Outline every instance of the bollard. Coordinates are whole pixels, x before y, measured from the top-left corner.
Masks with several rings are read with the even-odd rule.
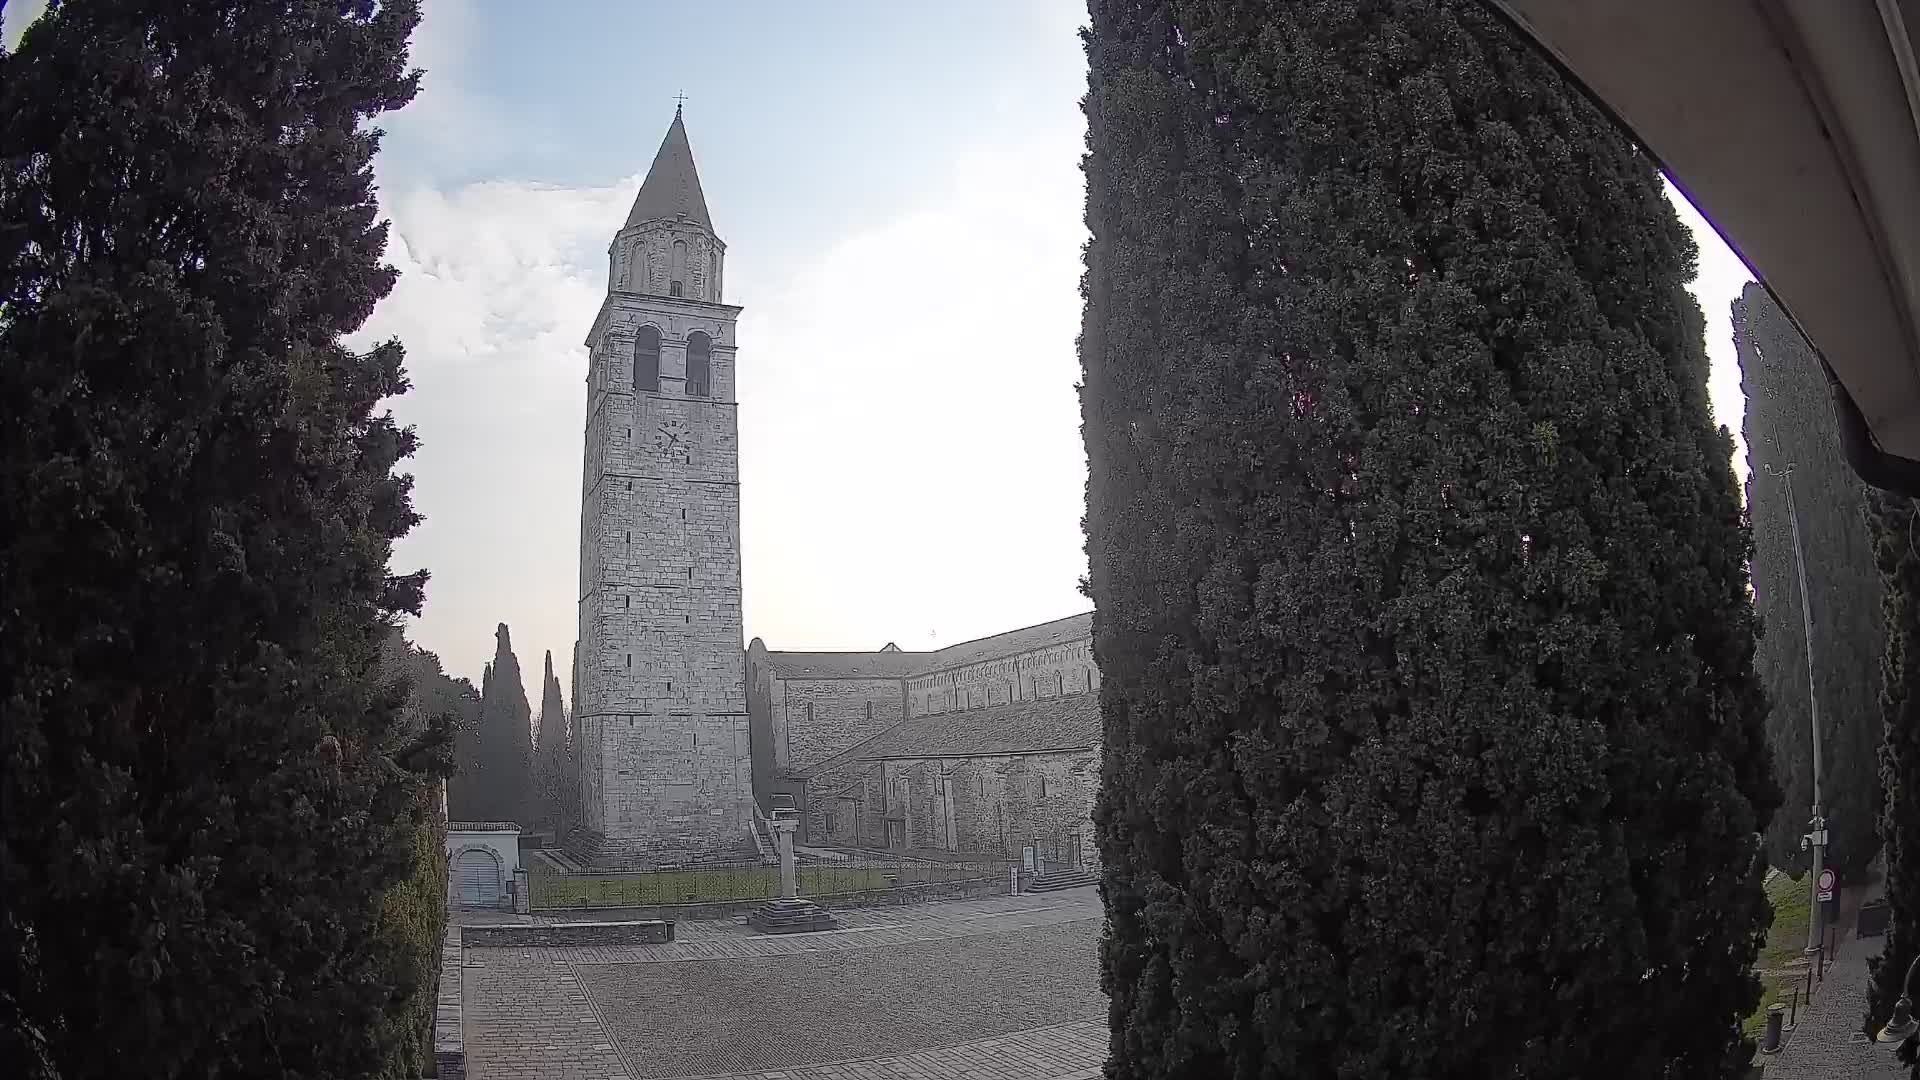
[[[1765,1053],[1778,1053],[1781,1047],[1784,1016],[1787,1006],[1777,1002],[1768,1006],[1764,1038],[1761,1049]]]
[[[1797,1027],[1797,1008],[1800,997],[1800,991],[1798,987],[1794,987],[1793,992],[1791,1011],[1789,1018],[1789,1026],[1793,1027]]]

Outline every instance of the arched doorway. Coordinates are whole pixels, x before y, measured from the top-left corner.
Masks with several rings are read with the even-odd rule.
[[[461,850],[456,856],[451,876],[455,903],[462,907],[499,907],[504,893],[500,858],[495,853],[485,847],[469,847]]]

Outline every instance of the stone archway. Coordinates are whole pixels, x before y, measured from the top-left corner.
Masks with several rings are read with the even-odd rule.
[[[504,868],[499,855],[490,848],[482,845],[460,847],[451,857],[449,869],[449,901],[452,906],[463,908],[497,908],[506,905],[507,895]]]

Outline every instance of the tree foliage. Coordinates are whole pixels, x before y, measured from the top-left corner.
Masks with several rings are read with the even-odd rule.
[[[517,658],[512,650],[509,628],[503,622],[496,627],[496,654],[485,670],[479,715],[471,757],[473,771],[463,779],[462,790],[466,804],[456,816],[459,820],[513,822],[530,827],[533,822],[532,718]]]
[[[566,809],[564,798],[568,729],[568,722],[562,692],[553,668],[552,653],[545,653],[542,704],[536,731],[533,772],[536,805],[533,816],[542,825],[564,832]]]
[[[1738,1075],[1748,1062],[1737,1022],[1759,996],[1750,968],[1767,921],[1757,837],[1773,807],[1730,437],[1710,421],[1702,317],[1687,291],[1696,255],[1651,163],[1480,4],[1426,0],[1092,0],[1082,413],[1090,468],[1087,532],[1106,742],[1097,823],[1109,924],[1101,952],[1113,1037],[1109,1077],[1705,1077]]]
[[[1882,954],[1870,960],[1869,1030],[1885,1022],[1901,994],[1906,970],[1920,952],[1920,797],[1920,508],[1913,499],[1872,491],[1868,500],[1876,563],[1884,577],[1885,648],[1880,703],[1884,741],[1879,756],[1885,803],[1878,825],[1887,858],[1886,892],[1892,918]]]
[[[448,876],[445,815],[439,798],[451,769],[452,738],[470,704],[478,701],[469,683],[445,676],[437,655],[406,642],[396,627],[388,640],[388,669],[407,689],[400,725],[418,741],[431,744],[432,772],[415,787],[412,810],[419,825],[412,838],[408,875],[390,886],[383,897],[375,930],[377,946],[391,967],[389,1004],[377,1037],[389,1051],[375,1075],[384,1080],[407,1080],[429,1074],[433,1059],[433,1028],[438,1001],[442,940],[446,927]]]
[[[435,770],[434,740],[401,724],[404,695],[381,654],[397,613],[418,611],[426,574],[389,575],[391,543],[415,524],[407,477],[393,471],[415,448],[381,403],[407,388],[397,341],[360,355],[342,346],[394,283],[372,189],[377,117],[415,95],[406,42],[419,16],[414,1],[262,4],[209,0],[75,0],[53,4],[0,63],[0,490],[10,527],[0,531],[1,886],[7,903],[0,925],[0,1074],[21,1077],[367,1076],[393,1060],[389,1007],[407,988],[379,934],[383,904],[415,864],[422,780]]]
[[[1789,468],[1806,560],[1822,738],[1822,796],[1830,833],[1829,864],[1848,877],[1860,873],[1879,851],[1877,824],[1880,806],[1878,754],[1882,730],[1878,696],[1885,627],[1882,584],[1866,519],[1866,488],[1841,457],[1825,377],[1811,348],[1762,286],[1750,283],[1733,306],[1733,330],[1746,398],[1744,428],[1749,455],[1748,504],[1754,544],[1752,567],[1754,602],[1763,627],[1756,662],[1769,694],[1768,736],[1785,803],[1766,834],[1769,859],[1776,866],[1800,871],[1808,865],[1800,843],[1808,827],[1813,782],[1806,637],[1783,472]]]

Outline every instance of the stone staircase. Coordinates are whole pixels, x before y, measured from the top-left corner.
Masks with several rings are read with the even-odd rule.
[[[748,915],[747,920],[750,927],[763,934],[780,934],[814,932],[839,928],[839,923],[832,915],[812,900],[805,898],[772,899]]]
[[[1048,868],[1024,884],[1023,892],[1035,893],[1049,892],[1098,884],[1098,875],[1082,868]]]
[[[753,816],[751,832],[754,844],[760,860],[763,864],[773,864],[778,862],[777,848],[773,840],[767,822],[756,808]]]
[[[561,874],[579,874],[588,872],[588,868],[583,865],[572,855],[560,848],[537,848],[523,852],[530,866],[537,866],[550,873]]]

